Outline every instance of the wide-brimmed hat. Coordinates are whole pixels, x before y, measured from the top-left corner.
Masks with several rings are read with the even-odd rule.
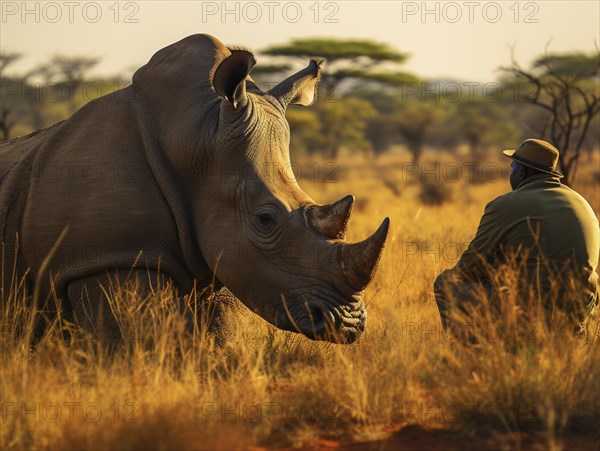
[[[564,176],[556,171],[559,158],[559,151],[551,143],[538,139],[527,139],[521,143],[517,149],[511,149],[503,150],[503,154],[514,160],[521,165],[529,167],[544,173],[560,177]]]

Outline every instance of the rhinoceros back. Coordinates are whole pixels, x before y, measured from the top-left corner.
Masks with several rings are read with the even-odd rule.
[[[90,102],[61,124],[3,145],[0,154],[2,165],[0,204],[2,211],[2,238],[6,248],[14,249],[5,255],[5,260],[11,264],[15,259],[14,248],[15,238],[18,233],[17,279],[27,274],[26,283],[30,288],[62,232],[66,232],[48,266],[48,274],[43,274],[42,291],[50,294],[49,275],[58,295],[64,297],[69,283],[80,278],[104,273],[110,270],[127,270],[138,264],[151,269],[162,269],[176,279],[188,279],[189,275],[181,263],[178,231],[171,212],[146,160],[141,134],[155,133],[151,124],[141,122],[135,112],[137,108],[133,89],[127,88],[116,95],[108,95]]]
[[[134,75],[132,86],[90,102],[61,124],[3,145],[0,154],[0,183],[1,235],[7,249],[19,237],[19,274],[27,273],[30,282],[36,278],[46,258],[63,231],[68,230],[49,266],[56,293],[64,296],[69,283],[111,270],[128,270],[135,264],[166,273],[183,289],[192,288],[194,278],[212,280],[210,270],[204,261],[197,245],[189,201],[180,185],[183,172],[191,166],[186,158],[174,158],[192,143],[195,149],[199,143],[209,142],[218,121],[205,119],[218,117],[219,98],[212,87],[212,78],[216,65],[232,53],[221,43],[208,35],[193,35],[160,51]],[[202,125],[200,136],[189,136],[198,130],[198,124]],[[12,261],[16,258],[12,252],[5,260]],[[51,292],[47,284],[41,291]],[[173,132],[175,124],[180,132]]]

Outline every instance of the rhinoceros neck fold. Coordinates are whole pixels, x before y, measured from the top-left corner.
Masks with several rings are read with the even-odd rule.
[[[134,92],[136,99],[134,110],[140,135],[143,143],[143,151],[157,184],[169,207],[177,227],[180,249],[185,261],[186,266],[193,277],[198,280],[200,286],[211,284],[212,273],[202,256],[194,231],[192,210],[184,190],[169,163],[158,138],[158,131],[154,118],[144,100],[135,89],[135,86],[131,86]]]

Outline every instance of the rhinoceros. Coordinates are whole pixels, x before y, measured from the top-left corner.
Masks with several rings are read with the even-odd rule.
[[[350,195],[332,204],[318,205],[301,190],[290,169],[289,143],[290,131],[285,116],[287,105],[311,105],[316,98],[322,59],[310,59],[308,66],[266,91],[260,89],[249,74],[256,61],[251,51],[240,47],[229,47],[210,35],[196,33],[158,51],[134,75],[130,86],[87,103],[67,120],[45,129],[1,144],[0,200],[4,266],[2,296],[6,298],[12,282],[21,280],[42,299],[59,298],[63,314],[90,331],[114,327],[105,289],[107,284],[139,276],[142,291],[152,289],[152,278],[159,274],[176,288],[177,296],[215,284],[228,290],[250,309],[280,329],[301,333],[312,339],[351,343],[365,331],[366,312],[362,294],[374,276],[390,225],[387,217],[373,235],[359,243],[346,243],[345,234],[354,199]]]

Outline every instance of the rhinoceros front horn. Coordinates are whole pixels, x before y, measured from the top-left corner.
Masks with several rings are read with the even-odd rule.
[[[361,291],[366,288],[374,276],[386,239],[389,227],[389,218],[386,217],[376,232],[364,241],[354,244],[340,243],[338,250],[338,260],[347,283],[357,291]]]
[[[309,225],[314,231],[327,238],[334,239],[344,239],[354,201],[354,196],[349,195],[332,204],[320,206],[314,206],[307,209],[306,214],[306,218]]]

